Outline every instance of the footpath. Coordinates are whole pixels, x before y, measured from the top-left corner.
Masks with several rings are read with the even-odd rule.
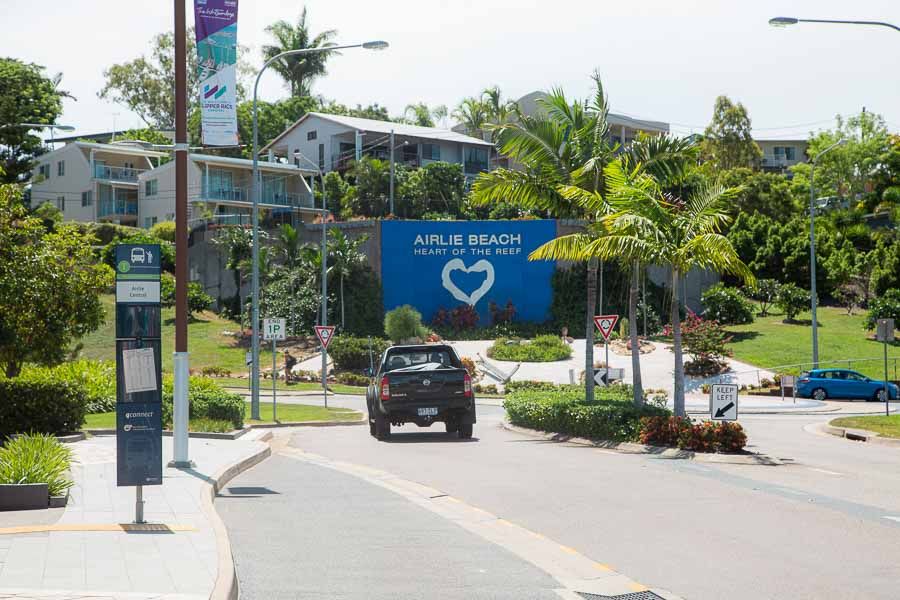
[[[116,486],[116,437],[95,437],[70,445],[75,455],[72,471],[74,483],[66,509],[0,513],[0,599],[109,600],[193,600],[228,597],[232,592],[234,574],[227,533],[211,505],[216,489],[236,472],[265,458],[270,452],[268,444],[253,439],[265,433],[257,430],[236,441],[190,439],[190,458],[197,465],[191,469],[164,468],[164,485],[143,487],[146,525],[135,525],[135,488]],[[172,438],[163,438],[163,465],[171,459]]]

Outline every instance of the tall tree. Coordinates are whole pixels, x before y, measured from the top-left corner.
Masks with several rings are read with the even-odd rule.
[[[502,125],[510,121],[517,111],[517,104],[511,100],[504,100],[500,89],[497,85],[484,90],[482,93],[482,101],[485,107],[487,120],[491,125],[496,126]]]
[[[487,123],[487,108],[483,101],[478,98],[470,97],[462,100],[453,112],[451,116],[464,126],[468,135],[479,138],[483,138],[484,134],[484,128]]]
[[[68,97],[67,93],[58,89],[61,74],[51,77],[44,76],[44,67],[10,58],[0,58],[0,166],[5,174],[0,174],[0,182],[13,183],[30,178],[33,159],[43,151],[41,139],[34,130],[15,126],[22,123],[54,123],[62,111],[61,97]]]
[[[404,117],[411,120],[412,123],[419,126],[428,127],[434,127],[435,124],[433,115],[431,110],[424,102],[407,105],[404,112]]]
[[[304,6],[295,24],[281,19],[266,27],[265,31],[274,39],[274,44],[262,46],[263,60],[268,60],[285,51],[312,48],[326,48],[337,45],[332,41],[337,34],[337,30],[331,29],[312,36],[307,19],[307,10]],[[284,57],[272,64],[272,68],[282,77],[289,88],[292,96],[311,96],[312,83],[315,79],[326,74],[326,65],[328,60],[337,51],[326,51],[302,55]]]
[[[368,235],[364,234],[354,239],[349,238],[339,229],[332,229],[329,233],[328,249],[329,259],[335,273],[340,277],[341,325],[343,330],[346,324],[344,300],[344,280],[352,274],[354,268],[364,263],[367,257],[359,250],[368,239]]]
[[[703,154],[706,159],[712,161],[717,169],[729,169],[737,167],[747,167],[756,168],[763,152],[752,138],[751,131],[751,122],[746,108],[740,103],[735,104],[726,96],[719,96],[716,100],[711,124],[706,128],[702,145]]]

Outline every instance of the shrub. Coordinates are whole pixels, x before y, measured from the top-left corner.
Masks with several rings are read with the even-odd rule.
[[[523,381],[510,381],[505,384],[505,392],[510,393],[524,391],[551,391],[559,389],[558,385],[550,382],[540,381],[532,381],[527,380]]]
[[[208,419],[229,421],[234,429],[239,429],[243,427],[245,404],[241,396],[224,390],[212,379],[200,377],[190,377],[188,385],[189,409],[189,419]],[[170,375],[163,378],[162,411],[163,426],[168,427],[172,426],[173,403],[173,379]]]
[[[14,379],[0,379],[0,440],[12,434],[30,432],[52,434],[68,433],[79,430],[83,423],[88,403],[88,397],[83,385],[69,381],[59,380],[40,372],[33,374],[24,374]]]
[[[161,240],[172,243],[175,243],[176,229],[176,223],[173,221],[164,221],[157,223],[150,228],[149,233]]]
[[[749,300],[737,288],[727,287],[720,283],[704,291],[701,298],[705,310],[703,314],[706,318],[714,320],[724,324],[745,324],[754,322],[753,307]]]
[[[431,323],[433,327],[448,329],[454,332],[459,332],[473,330],[477,328],[479,320],[479,315],[473,306],[465,304],[458,306],[451,310],[440,308],[433,317]]]
[[[220,366],[210,365],[212,366],[204,366],[201,370],[201,374],[205,377],[230,377],[232,372],[228,369]]]
[[[50,496],[64,496],[73,483],[67,476],[72,458],[72,450],[62,444],[52,436],[43,434],[25,434],[6,442],[5,446],[0,447],[0,484],[24,484],[47,483]]]
[[[677,447],[681,449],[699,452],[739,452],[746,446],[747,437],[739,423],[707,421],[696,423],[685,417],[665,416],[649,416],[641,419],[639,439],[641,443],[660,446]]]
[[[218,419],[211,419],[202,417],[189,420],[189,430],[197,432],[224,433],[228,433],[235,429],[231,421]]]
[[[424,337],[428,333],[423,326],[421,314],[410,305],[403,305],[390,311],[385,314],[384,329],[388,338],[397,343],[403,340],[419,337]]]
[[[720,373],[726,366],[724,358],[731,355],[731,351],[725,346],[731,339],[720,325],[714,320],[703,319],[694,313],[689,311],[682,325],[682,332],[684,348],[693,358],[684,365],[686,374],[697,376],[707,376]]]
[[[477,373],[475,362],[469,357],[460,357],[460,360],[463,366],[467,371],[470,377],[474,378]]]
[[[498,391],[495,384],[476,384],[474,387],[474,392],[478,394],[488,394],[497,395]]]
[[[501,308],[493,302],[489,302],[489,310],[491,317],[491,322],[495,325],[501,323],[508,323],[512,322],[516,312],[515,307],[512,301],[509,299],[504,308]]]
[[[871,301],[870,303],[865,325],[867,330],[875,330],[878,319],[893,318],[896,324],[900,324],[900,290],[896,289],[892,289],[887,291],[884,295]]]
[[[346,335],[341,335],[333,338],[329,345],[328,352],[334,362],[334,368],[338,371],[360,371],[370,367],[369,338],[357,337]],[[377,368],[383,353],[390,344],[387,340],[379,338],[371,338],[372,346],[372,361]]]
[[[792,283],[788,283],[780,286],[775,303],[784,314],[788,322],[794,321],[797,314],[809,309],[811,304],[811,297],[809,292]]]
[[[371,381],[367,376],[352,372],[345,371],[337,373],[335,380],[338,383],[351,386],[367,387]]]
[[[205,292],[200,282],[193,281],[188,283],[187,289],[188,313],[188,317],[192,318],[194,314],[209,309],[213,302],[213,298]]]
[[[760,308],[760,316],[768,316],[768,308],[776,301],[780,287],[780,283],[773,279],[758,279],[756,285],[751,291],[751,297],[759,302]]]
[[[499,338],[487,351],[488,356],[497,360],[529,362],[548,362],[568,359],[572,353],[572,348],[558,337],[553,335],[540,335],[530,342],[524,342],[520,340],[512,340],[505,338]]]
[[[613,386],[598,390],[598,399],[591,403],[585,402],[583,389],[579,386],[561,386],[553,391],[522,391],[507,394],[504,407],[512,424],[545,431],[604,440],[619,441],[633,440],[637,438],[641,417],[669,415],[668,411],[650,406],[636,407],[631,401],[631,386]]]
[[[54,367],[43,367],[35,365],[29,365],[23,368],[22,374],[47,381],[65,381],[83,388],[87,398],[87,413],[94,413],[107,412],[115,410],[116,398],[116,376],[115,363],[108,361],[83,360],[63,363]]]

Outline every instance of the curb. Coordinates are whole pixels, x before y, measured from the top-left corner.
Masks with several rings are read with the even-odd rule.
[[[662,458],[670,459],[691,460],[702,462],[725,464],[776,466],[784,464],[780,459],[761,454],[721,454],[701,453],[685,450],[641,444],[633,442],[616,442],[605,440],[594,440],[557,433],[552,433],[516,426],[503,420],[501,427],[509,431],[523,435],[560,443],[567,443],[600,448],[616,451],[625,454],[637,454],[652,455]]]
[[[297,422],[270,423],[262,424],[254,424],[248,427],[254,429],[269,429],[293,427],[325,427],[348,426],[356,426],[365,425],[367,421],[363,418],[352,421],[319,421]]]
[[[890,438],[886,438],[875,432],[863,429],[855,429],[838,427],[827,424],[822,424],[820,428],[824,433],[854,441],[863,442],[891,447],[900,448],[900,439]]]
[[[212,475],[207,488],[209,493],[202,495],[203,508],[209,517],[211,521],[215,535],[218,558],[217,563],[217,573],[214,586],[209,598],[213,600],[237,600],[239,596],[239,587],[229,541],[227,529],[214,507],[214,502],[219,490],[236,476],[268,458],[272,454],[271,447],[268,443],[264,448],[230,466],[226,467]],[[270,441],[272,437],[271,433],[266,433],[258,441],[265,443]]]
[[[325,427],[355,425],[363,425],[367,422],[364,417],[354,421],[324,421],[290,422],[258,424],[247,425],[241,429],[225,433],[201,432],[189,432],[189,438],[203,439],[236,440],[255,429],[268,429],[284,427]],[[61,442],[78,441],[85,439],[85,433],[97,436],[111,436],[116,435],[116,429],[86,429],[81,432],[79,438],[70,440],[60,440]],[[171,437],[173,432],[165,429],[161,434],[165,437]]]

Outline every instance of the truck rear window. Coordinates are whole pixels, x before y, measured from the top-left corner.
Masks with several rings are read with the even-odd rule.
[[[425,351],[403,351],[391,352],[387,357],[383,370],[386,372],[400,369],[417,370],[431,370],[445,368],[459,368],[460,366],[454,354],[444,349],[445,350]]]

